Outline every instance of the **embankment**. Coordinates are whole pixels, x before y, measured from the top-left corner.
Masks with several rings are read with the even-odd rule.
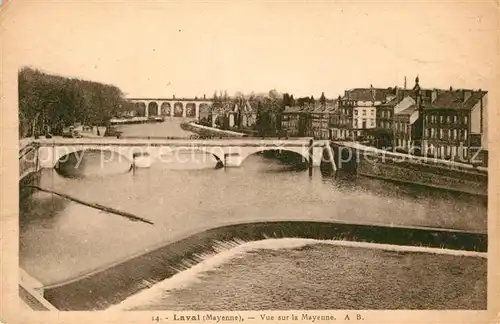
[[[463,164],[457,163],[431,158],[417,157],[406,154],[402,154],[379,150],[373,148],[367,149],[355,147],[345,146],[339,143],[332,143],[335,159],[335,163],[338,169],[344,170],[358,174],[358,175],[434,188],[466,193],[479,196],[487,197],[488,187],[488,170],[476,168]]]
[[[137,256],[118,264],[66,282],[46,287],[43,292],[44,297],[60,310],[101,310],[119,302],[143,289],[172,276],[182,270],[182,265],[200,262],[199,254],[216,253],[214,247],[219,242],[240,242],[260,240],[267,238],[280,238],[285,237],[308,238],[323,240],[342,240],[413,246],[420,246],[480,252],[487,252],[487,234],[440,229],[392,227],[360,224],[290,221],[282,222],[267,222],[235,224],[207,230]]]
[[[186,131],[189,131],[204,137],[246,137],[247,134],[231,131],[214,128],[201,125],[191,122],[181,123],[181,128]]]

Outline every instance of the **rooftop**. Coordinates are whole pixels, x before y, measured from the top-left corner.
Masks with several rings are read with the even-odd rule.
[[[395,114],[395,116],[411,116],[417,109],[415,105],[411,105],[411,106]]]
[[[463,90],[450,90],[452,91],[441,92],[436,98],[430,105],[425,106],[426,109],[471,109],[487,92],[483,91]]]
[[[347,90],[343,98],[344,99],[358,101],[382,101],[382,102],[386,100],[387,95],[394,94],[394,89],[390,88],[386,89],[378,88],[354,88],[356,89]]]

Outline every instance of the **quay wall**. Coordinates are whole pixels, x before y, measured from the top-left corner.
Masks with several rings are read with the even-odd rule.
[[[167,244],[114,265],[74,279],[70,281],[44,287],[44,297],[59,310],[103,310],[122,301],[132,295],[170,277],[202,260],[199,255],[217,253],[217,246],[235,246],[245,242],[273,238],[293,237],[326,240],[340,240],[425,247],[444,248],[460,251],[487,252],[487,234],[448,230],[411,227],[387,227],[378,225],[297,221],[277,221],[273,222],[245,223],[233,224],[203,231],[186,237],[173,243]]]
[[[202,136],[217,137],[246,137],[248,134],[231,131],[218,129],[217,128],[209,127],[201,125],[191,122],[187,123],[182,123],[180,127],[184,130],[189,131]]]
[[[471,166],[456,164],[431,158],[426,159],[420,158],[416,158],[410,155],[366,151],[362,149],[356,148],[346,147],[341,144],[332,143],[337,168],[363,176],[372,177],[392,181],[400,182],[465,193],[482,196],[487,196],[488,188],[488,173],[486,169],[482,168],[475,168]]]

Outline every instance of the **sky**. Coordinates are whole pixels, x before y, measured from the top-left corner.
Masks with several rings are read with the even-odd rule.
[[[323,91],[327,97],[335,97],[350,88],[402,86],[407,75],[407,87],[413,87],[415,76],[419,75],[421,86],[425,88],[470,88],[488,90],[498,69],[497,62],[498,44],[497,40],[499,8],[494,2],[433,3],[425,2],[278,2],[244,1],[221,2],[95,1],[22,2],[13,0],[4,5],[1,24],[5,33],[3,58],[16,67],[31,66],[47,72],[112,84],[121,88],[128,97],[212,96],[215,91],[267,92],[271,89],[292,93],[295,97],[312,95],[318,98]]]

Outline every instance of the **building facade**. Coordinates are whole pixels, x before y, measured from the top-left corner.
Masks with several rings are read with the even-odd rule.
[[[470,161],[473,155],[479,148],[487,150],[487,129],[486,125],[487,97],[487,92],[483,91],[465,90],[453,90],[439,93],[431,104],[424,106],[425,117],[424,118],[424,134],[423,143],[425,152],[429,155],[444,159],[450,159],[464,161]]]
[[[353,112],[355,102],[347,98],[346,96],[342,97],[339,96],[337,102],[337,107],[334,112],[330,113],[329,118],[329,125],[330,135],[331,139],[340,140],[347,140],[352,138]]]
[[[281,132],[283,136],[290,137],[301,137],[306,136],[308,125],[309,121],[307,117],[307,112],[303,111],[302,107],[295,106],[291,107],[287,106],[281,114]]]
[[[345,91],[344,97],[339,97],[338,104],[338,111],[330,117],[330,127],[332,131],[332,136],[337,139],[347,139],[356,140],[368,137],[370,133],[367,131],[376,128],[377,123],[376,108],[379,105],[393,99],[393,94],[394,90],[391,88],[385,89],[371,87],[369,88],[357,88]]]

